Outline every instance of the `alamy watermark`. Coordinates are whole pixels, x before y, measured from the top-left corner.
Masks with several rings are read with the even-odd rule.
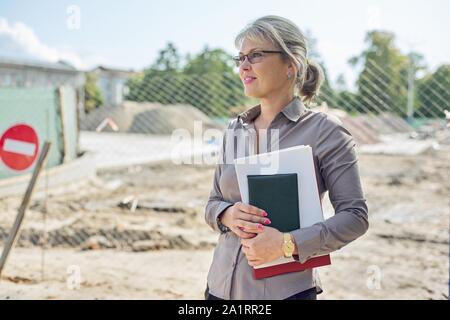
[[[369,290],[381,290],[382,273],[381,268],[377,265],[370,265],[369,267],[368,265],[366,272],[367,276],[366,285]]]
[[[81,10],[79,6],[75,5],[71,5],[66,8],[67,19],[66,20],[66,26],[68,30],[80,30],[81,28]]]
[[[67,276],[68,274],[66,281],[67,288],[70,290],[76,290],[80,289],[81,285],[81,270],[80,266],[76,265],[71,265],[67,267]]]
[[[174,164],[195,164],[202,165],[225,164],[234,164],[236,159],[236,163],[259,164],[264,169],[277,169],[279,164],[279,158],[277,153],[270,153],[270,152],[279,150],[279,129],[260,129],[258,137],[255,129],[251,128],[246,129],[242,128],[221,130],[221,129],[210,128],[203,130],[203,121],[195,121],[193,132],[182,128],[174,130],[171,136],[171,159]],[[265,155],[255,156],[262,153]]]

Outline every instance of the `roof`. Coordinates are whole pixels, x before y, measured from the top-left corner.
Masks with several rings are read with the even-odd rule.
[[[93,69],[92,72],[101,73],[107,73],[119,75],[124,76],[130,76],[136,73],[136,72],[131,69],[128,70],[115,68],[111,68],[100,65],[99,66]]]
[[[21,68],[25,67],[30,68],[42,69],[67,72],[76,73],[81,72],[67,62],[63,61],[59,61],[54,63],[50,62],[35,60],[27,60],[23,59],[19,60],[7,58],[0,57],[0,67],[17,67]]]

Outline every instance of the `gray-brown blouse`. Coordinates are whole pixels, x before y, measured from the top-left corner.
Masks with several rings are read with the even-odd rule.
[[[303,262],[315,255],[327,254],[339,249],[365,233],[368,228],[368,210],[361,185],[360,180],[354,141],[351,135],[341,124],[339,120],[329,115],[307,109],[299,98],[295,97],[275,118],[268,128],[269,133],[273,128],[278,134],[277,141],[269,134],[267,139],[260,148],[259,153],[275,150],[274,145],[280,149],[301,145],[310,145],[312,149],[319,193],[321,200],[327,190],[335,212],[331,218],[309,227],[292,231],[299,253],[298,260]],[[225,133],[218,163],[216,167],[212,190],[205,211],[206,222],[215,230],[220,233],[207,279],[210,294],[223,299],[284,299],[294,294],[316,286],[316,280],[311,269],[300,272],[290,273],[259,280],[253,278],[252,268],[241,250],[240,238],[232,232],[221,232],[217,223],[218,216],[228,207],[241,200],[233,159],[255,153],[256,133],[253,121],[261,113],[259,104],[231,121]],[[245,140],[250,142],[239,144]]]

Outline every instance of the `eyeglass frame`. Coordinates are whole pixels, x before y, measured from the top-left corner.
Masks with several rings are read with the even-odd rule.
[[[284,54],[284,52],[283,51],[267,50],[256,50],[254,51],[244,55],[233,56],[232,58],[235,63],[236,67],[240,67],[245,61],[246,60],[251,64],[257,63],[261,61],[256,62],[252,62],[253,58],[249,58],[249,54],[250,55],[257,53],[277,53]],[[241,61],[242,57],[244,59]]]

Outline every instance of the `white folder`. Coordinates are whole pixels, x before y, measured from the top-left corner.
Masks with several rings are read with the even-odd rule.
[[[308,145],[297,146],[265,153],[258,154],[236,159],[234,161],[242,202],[249,205],[249,197],[247,175],[262,175],[279,174],[296,173],[297,177],[299,194],[299,206],[300,228],[308,227],[324,220],[318,189],[312,153],[312,148]],[[262,268],[282,263],[291,262],[295,260],[291,258],[282,258],[259,266],[256,268]]]

